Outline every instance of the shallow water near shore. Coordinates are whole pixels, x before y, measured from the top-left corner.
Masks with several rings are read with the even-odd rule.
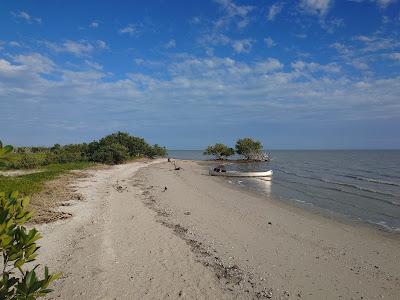
[[[228,170],[239,170],[244,171],[273,169],[274,175],[271,181],[266,181],[254,178],[224,178],[228,183],[270,196],[276,199],[302,207],[316,209],[334,216],[340,216],[378,226],[388,231],[400,232],[400,150],[394,150],[301,150],[276,150],[271,152],[272,160],[268,163],[244,163],[225,162]],[[170,156],[179,159],[202,160],[209,158],[202,155],[202,151],[190,150],[175,150],[168,152]]]

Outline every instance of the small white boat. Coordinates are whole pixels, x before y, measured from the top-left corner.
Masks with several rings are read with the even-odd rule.
[[[273,173],[273,171],[272,170],[266,171],[245,172],[231,171],[215,171],[211,169],[210,168],[209,173],[212,176],[217,176],[236,177],[272,177]]]

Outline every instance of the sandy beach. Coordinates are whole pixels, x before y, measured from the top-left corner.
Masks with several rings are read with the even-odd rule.
[[[40,262],[46,262],[53,271],[61,271],[65,274],[55,285],[50,298],[65,299],[255,299],[398,299],[400,295],[400,241],[398,236],[390,235],[372,228],[341,222],[227,185],[221,179],[207,176],[207,164],[190,161],[177,161],[182,170],[175,171],[173,165],[162,159],[149,162],[135,162],[104,169],[86,171],[89,175],[78,179],[72,185],[84,198],[80,201],[75,201],[61,209],[71,214],[72,218],[38,226],[44,235],[39,256]]]

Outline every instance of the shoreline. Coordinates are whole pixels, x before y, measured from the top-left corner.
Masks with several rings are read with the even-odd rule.
[[[149,162],[134,162],[101,170],[86,170],[86,175],[69,184],[84,197],[79,201],[73,201],[69,207],[62,207],[72,214],[71,218],[38,226],[44,237],[40,242],[39,263],[48,265],[52,272],[62,271],[64,275],[53,287],[54,292],[49,295],[48,299],[158,299],[162,298],[207,299],[360,299],[396,299],[400,290],[400,267],[397,263],[400,240],[386,237],[370,230],[339,223],[272,199],[266,200],[248,191],[237,190],[208,175],[203,166],[191,161],[178,161],[181,170],[174,170],[173,164],[160,159]]]
[[[244,278],[252,278],[250,285],[255,293],[272,293],[276,299],[285,299],[287,295],[304,296],[308,299],[365,298],[384,298],[395,299],[400,289],[400,266],[392,266],[398,259],[397,255],[400,244],[398,236],[382,232],[368,226],[350,224],[273,199],[264,197],[238,187],[233,187],[223,180],[208,176],[203,164],[195,161],[179,160],[178,165],[182,167],[182,171],[174,171],[166,164],[160,164],[141,170],[139,175],[145,185],[161,187],[165,183],[169,190],[163,192],[149,192],[154,202],[155,210],[167,212],[160,217],[167,223],[178,224],[189,233],[179,233],[211,248],[211,253],[217,253],[217,257],[230,266],[234,265],[247,274]],[[237,289],[242,291],[251,289],[245,284]],[[296,261],[300,256],[302,261]]]
[[[254,196],[262,197],[282,205],[288,209],[294,209],[299,213],[310,213],[314,215],[329,219],[337,223],[358,227],[363,227],[380,233],[386,236],[392,237],[396,239],[400,239],[400,229],[393,229],[384,225],[357,219],[350,215],[346,215],[342,213],[333,211],[325,208],[321,208],[311,203],[296,202],[296,200],[280,198],[280,199],[259,191],[258,191],[247,186],[228,183],[224,178],[218,177],[213,178],[221,183],[221,184],[240,192],[244,192]],[[197,163],[202,166],[207,167],[214,165],[219,161],[203,160],[176,159],[177,161]]]

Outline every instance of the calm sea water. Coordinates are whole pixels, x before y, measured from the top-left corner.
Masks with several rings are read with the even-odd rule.
[[[267,194],[278,200],[289,202],[295,205],[315,209],[327,214],[344,217],[376,225],[390,231],[400,231],[400,151],[396,150],[326,151],[271,151],[272,161],[268,163],[257,163],[241,164],[229,163],[226,169],[237,170],[274,170],[274,175],[271,182],[253,178],[225,178],[229,183],[253,190],[259,193]],[[202,160],[209,158],[202,155],[202,151],[169,151],[169,156],[181,159]]]

